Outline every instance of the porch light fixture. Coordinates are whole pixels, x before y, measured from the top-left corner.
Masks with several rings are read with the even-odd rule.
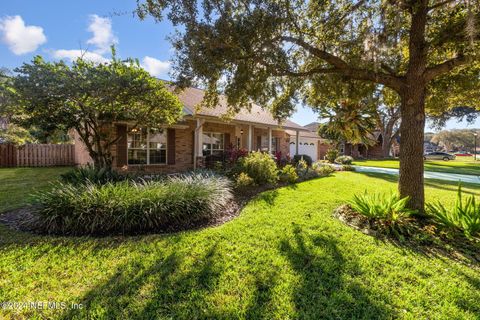
[[[241,136],[242,134],[243,136],[244,131],[242,128],[240,131]]]

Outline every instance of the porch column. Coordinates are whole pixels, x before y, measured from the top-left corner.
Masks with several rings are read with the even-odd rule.
[[[204,161],[203,160],[203,125],[205,121],[204,119],[197,119],[197,125],[194,132],[194,170],[198,167],[203,167],[203,163],[199,163]]]
[[[252,125],[249,125],[248,132],[248,151],[251,152],[252,150],[252,136],[253,134]]]
[[[271,153],[272,151],[272,130],[270,126],[268,129],[268,152]]]
[[[299,153],[299,130],[296,130],[295,145],[295,155],[298,155]]]

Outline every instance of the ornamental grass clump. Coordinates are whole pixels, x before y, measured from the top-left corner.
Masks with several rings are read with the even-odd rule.
[[[128,181],[114,183],[110,182],[102,185],[91,183],[78,185],[59,183],[49,192],[40,193],[35,196],[37,224],[39,230],[48,233],[78,235],[93,234],[128,234],[149,231],[159,231],[190,224],[203,220],[213,218],[219,215],[232,198],[231,187],[228,179],[211,175],[195,174],[170,177],[161,181],[138,182]]]
[[[465,200],[462,194],[461,186],[458,187],[456,202],[452,208],[446,208],[443,204],[438,201],[435,203],[427,203],[426,205],[427,213],[433,220],[435,222],[449,232],[461,232],[469,239],[480,235],[480,202],[477,202],[474,195],[470,195]]]

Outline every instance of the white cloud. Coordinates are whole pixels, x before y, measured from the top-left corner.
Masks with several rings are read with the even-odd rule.
[[[67,50],[61,49],[63,50],[55,50],[53,53],[53,57],[57,59],[69,59],[67,60],[73,61],[82,56],[85,60],[94,61],[92,62],[99,63],[104,63],[109,61],[110,60],[97,53],[80,50]]]
[[[105,53],[109,51],[112,44],[118,44],[118,39],[114,35],[112,29],[112,24],[110,18],[103,18],[95,14],[90,15],[90,23],[87,30],[93,33],[93,37],[87,40],[87,44],[91,44],[95,46],[95,52],[101,54]]]
[[[0,20],[0,30],[3,34],[2,40],[15,55],[20,55],[35,51],[38,47],[47,41],[42,28],[38,26],[26,26],[24,21],[21,16],[18,15],[14,16],[8,16]]]
[[[153,76],[160,77],[160,76],[164,77],[168,77],[168,71],[169,73],[171,67],[171,63],[168,61],[162,61],[152,57],[146,56],[145,56],[142,61],[142,67],[147,71]]]

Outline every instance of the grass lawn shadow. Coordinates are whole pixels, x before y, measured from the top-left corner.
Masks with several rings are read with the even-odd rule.
[[[334,318],[339,319],[390,319],[395,318],[395,312],[389,307],[388,298],[388,293],[381,293],[381,299],[375,299],[375,295],[380,293],[371,292],[365,284],[355,280],[355,276],[362,273],[358,264],[354,261],[345,259],[335,239],[325,237],[319,234],[311,235],[306,235],[299,226],[293,226],[293,239],[285,239],[281,241],[279,249],[281,254],[286,257],[292,267],[299,276],[300,280],[295,289],[294,295],[295,303],[299,318],[318,319]]]

